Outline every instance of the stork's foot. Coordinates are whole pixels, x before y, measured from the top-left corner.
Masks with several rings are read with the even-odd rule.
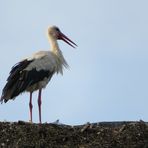
[[[32,124],[33,123],[32,120],[28,120],[30,121],[28,122]]]
[[[28,121],[30,122],[28,122],[19,120],[18,123],[18,124],[22,124],[21,125],[33,123],[33,122]]]

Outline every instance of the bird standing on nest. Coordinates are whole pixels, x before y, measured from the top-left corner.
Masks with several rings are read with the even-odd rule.
[[[38,90],[38,99],[39,117],[39,121],[41,124],[41,93],[43,88],[45,88],[48,83],[53,75],[53,74],[58,73],[64,74],[63,73],[63,67],[67,68],[69,66],[64,58],[62,53],[58,45],[57,39],[58,40],[62,40],[74,48],[77,46],[77,45],[61,32],[59,28],[55,26],[52,26],[48,28],[48,37],[50,44],[51,47],[49,51],[40,51],[34,54],[30,57],[22,60],[12,67],[9,77],[7,78],[7,82],[4,88],[3,89],[1,99],[0,101],[3,102],[4,100],[5,104],[8,100],[13,99],[22,93],[26,91],[30,93],[30,99],[29,103],[30,113],[30,120],[32,123],[32,107],[33,109],[32,100],[32,93],[37,90]]]

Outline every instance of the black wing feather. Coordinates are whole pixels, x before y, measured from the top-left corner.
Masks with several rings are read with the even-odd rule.
[[[38,71],[34,68],[35,69],[33,69],[30,71],[23,71],[19,79],[16,83],[16,85],[15,83],[17,89],[13,92],[12,97],[13,98],[21,93],[27,89],[25,88],[27,88],[35,84],[36,83],[41,81],[45,78],[51,78],[53,73],[49,71],[42,70]]]
[[[29,65],[32,61],[32,60],[29,61],[26,59],[14,65],[11,70],[9,74],[9,77],[7,78],[7,82],[4,88],[3,89],[1,99],[0,101],[3,102],[3,101],[6,102],[9,100],[5,97],[8,97],[8,92],[9,94],[14,87],[20,76],[20,71],[21,71]]]
[[[20,72],[28,66],[33,60],[28,61],[27,59],[25,60],[24,60],[14,65],[11,70],[9,74],[9,77],[7,78],[7,82],[3,90],[7,89],[11,89],[11,88],[16,82],[19,78],[20,76]]]
[[[27,59],[20,62],[13,66],[10,72],[10,74],[8,78],[7,77],[7,82],[4,88],[3,88],[1,100],[0,101],[3,102],[3,101],[6,102],[10,99],[12,99],[19,95],[21,93],[26,90],[26,88],[38,82],[43,80],[46,77],[50,79],[52,77],[53,73],[53,72],[43,70],[37,71],[35,68],[30,71],[23,70],[34,60],[32,60],[28,61]]]

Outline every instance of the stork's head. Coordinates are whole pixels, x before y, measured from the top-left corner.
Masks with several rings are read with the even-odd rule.
[[[55,26],[50,26],[48,29],[48,35],[53,37],[57,40],[62,40],[74,48],[77,46],[76,44],[65,35],[61,32],[59,28]]]

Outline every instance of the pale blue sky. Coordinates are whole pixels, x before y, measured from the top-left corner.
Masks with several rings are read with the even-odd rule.
[[[1,1],[0,10],[0,46],[1,52],[0,65],[1,69],[0,78],[0,91],[4,86],[10,70],[13,65],[23,58],[30,55],[35,52],[41,50],[49,50],[49,46],[46,35],[46,30],[49,25],[56,25],[70,38],[79,46],[75,50],[63,42],[59,41],[60,47],[67,61],[70,66],[70,70],[65,70],[63,76],[59,75],[55,75],[44,91],[42,97],[42,118],[43,122],[52,122],[58,119],[63,123],[68,124],[82,124],[88,122],[110,121],[123,120],[137,120],[141,119],[148,121],[148,52],[148,8],[148,1],[144,0],[92,0],[82,1],[77,0],[73,1],[65,0],[59,1],[43,0],[21,1],[17,0],[9,1]],[[6,120],[8,121],[29,120],[29,109],[28,105],[29,99],[29,94],[22,94],[14,100],[0,106],[0,121]],[[37,93],[34,93],[33,112],[33,118],[34,122],[38,122]]]

